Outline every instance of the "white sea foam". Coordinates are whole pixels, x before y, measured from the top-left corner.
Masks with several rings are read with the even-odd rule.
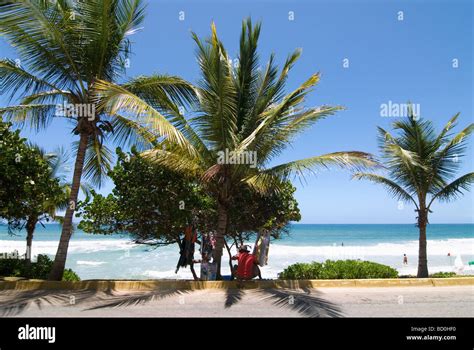
[[[330,246],[299,246],[279,244],[272,244],[270,248],[270,255],[273,257],[308,257],[312,256],[316,257],[337,258],[362,258],[365,256],[403,256],[403,254],[414,255],[418,255],[418,241],[409,241],[402,243],[380,243],[375,245],[359,246]],[[428,241],[428,254],[445,256],[449,253],[454,256],[458,254],[467,255],[474,255],[474,239],[448,239],[446,240],[438,240]]]
[[[90,253],[103,251],[126,250],[133,248],[135,245],[129,240],[120,239],[109,240],[72,240],[70,243],[68,253]],[[55,255],[58,245],[58,241],[45,241],[38,240],[33,241],[32,250],[32,255],[45,254]],[[5,252],[10,252],[18,249],[19,254],[24,254],[26,250],[26,244],[24,241],[2,240],[0,243],[0,251]]]

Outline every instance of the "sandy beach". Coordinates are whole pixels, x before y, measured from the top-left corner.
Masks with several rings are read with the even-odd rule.
[[[322,288],[303,290],[272,289],[250,290],[230,289],[226,290],[168,291],[122,291],[100,292],[91,290],[79,291],[0,291],[0,316],[5,317],[258,317],[471,317],[474,313],[474,286],[450,286],[448,287],[401,287],[379,288]]]

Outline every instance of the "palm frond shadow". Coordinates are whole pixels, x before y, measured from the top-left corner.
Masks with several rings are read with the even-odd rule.
[[[4,302],[0,301],[0,316],[4,317],[7,316],[15,316],[20,314],[29,306],[35,305],[40,309],[47,305],[72,305],[77,304],[94,296],[97,292],[92,290],[66,291],[59,291],[53,294],[50,290],[40,290],[36,291],[31,291],[15,292],[15,297]],[[74,296],[74,303],[71,304],[71,297]]]
[[[114,295],[115,291],[110,291],[107,295],[103,297],[99,297],[99,304],[84,310],[94,310],[106,308],[110,308],[125,307],[141,305],[156,300],[162,299],[176,295],[183,295],[189,292],[185,290],[155,290],[148,292],[143,292],[137,295],[136,293],[132,294],[118,295]],[[100,298],[101,299],[106,302],[101,302]]]
[[[293,310],[308,317],[343,317],[343,314],[339,307],[335,304],[315,295],[316,291],[308,289],[304,289],[303,291],[297,291],[278,289],[263,289],[258,292],[264,294],[264,299],[270,299],[273,303],[275,305],[282,308],[288,308]]]
[[[226,294],[225,307],[226,309],[231,307],[235,304],[242,300],[243,297],[245,293],[243,289],[229,289],[231,288],[225,290]]]

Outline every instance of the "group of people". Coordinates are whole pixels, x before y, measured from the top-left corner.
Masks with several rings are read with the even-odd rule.
[[[213,262],[213,252],[215,245],[215,236],[211,233],[202,233],[200,242],[198,239],[198,234],[196,229],[192,225],[185,227],[183,239],[179,242],[180,250],[180,257],[178,261],[175,273],[182,267],[190,266],[191,271],[195,280],[215,280],[217,267],[215,262]],[[268,250],[269,238],[258,236],[254,253],[251,253],[248,245],[241,245],[238,249],[238,253],[230,258],[238,263],[233,266],[232,273],[233,277],[239,280],[249,280],[257,277],[262,280],[259,264],[266,264]],[[194,259],[195,245],[197,242],[200,246],[201,259],[197,260]],[[201,264],[201,271],[200,278],[197,277],[194,268],[195,263]]]

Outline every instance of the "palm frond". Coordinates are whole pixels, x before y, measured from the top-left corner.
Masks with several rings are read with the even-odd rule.
[[[52,162],[50,163],[51,171],[53,176],[59,178],[62,183],[65,179],[65,175],[69,172],[70,152],[61,146],[56,148],[51,154],[53,155]]]
[[[57,108],[57,104],[29,104],[25,105],[19,105],[1,108],[0,109],[0,116],[16,124],[20,127],[23,127],[28,124],[33,130],[38,131],[47,128],[56,114]]]
[[[129,36],[137,32],[144,18],[145,7],[142,0],[125,0],[119,1],[109,0],[103,1],[94,0],[90,1],[81,1],[76,3],[76,10],[80,14],[79,19],[82,25],[85,29],[82,40],[87,43],[83,49],[83,62],[82,73],[90,82],[94,79],[100,79],[112,81],[116,78],[119,73],[124,73],[127,60],[130,55],[130,41]]]
[[[295,175],[304,176],[305,171],[313,171],[319,168],[328,169],[335,166],[344,169],[359,171],[365,169],[380,166],[373,158],[371,154],[355,151],[348,151],[346,152],[336,152],[312,157],[281,164],[263,171],[265,173],[273,175],[282,178],[287,178],[291,175]]]
[[[294,137],[324,118],[334,115],[337,111],[344,110],[344,107],[338,106],[323,106],[306,109],[300,112],[296,112],[294,115],[288,116],[288,122],[276,129],[261,137],[256,139],[253,147],[257,152],[259,156],[258,159],[259,164],[265,164],[269,159],[278,155],[286,148],[290,145]],[[248,140],[243,141],[248,142]]]
[[[163,115],[143,100],[129,91],[122,87],[105,81],[98,81],[94,87],[97,94],[98,104],[98,108],[105,111],[111,115],[126,113],[134,120],[145,127],[150,128],[153,132],[162,137],[166,137],[171,142],[181,147],[191,153],[195,153],[195,149],[178,129]]]
[[[154,75],[147,77],[138,77],[122,85],[126,89],[145,101],[156,109],[166,111],[170,122],[181,132],[200,153],[204,153],[208,152],[207,147],[195,131],[189,121],[184,116],[185,107],[195,108],[198,101],[195,87],[188,82],[178,77],[167,75]]]
[[[148,149],[157,143],[159,136],[154,134],[150,129],[142,125],[138,122],[117,113],[115,113],[112,118],[113,138],[114,143],[120,146],[136,146],[140,152],[141,151]]]
[[[390,176],[395,182],[399,182],[403,184],[405,188],[412,192],[419,192],[423,186],[417,173],[418,169],[426,170],[420,159],[415,151],[407,150],[400,145],[400,139],[393,137],[389,132],[378,126],[379,138],[379,146],[382,151],[382,156],[386,161],[386,165],[389,172]]]
[[[192,84],[181,78],[176,76],[155,74],[151,76],[140,76],[129,81],[121,86],[133,93],[156,108],[157,109],[163,109],[168,111],[172,111],[179,115],[186,106],[192,106],[196,104],[197,100],[196,90]]]
[[[63,104],[64,102],[71,103],[75,100],[75,96],[68,91],[52,90],[40,92],[23,97],[20,103],[22,105],[26,105],[34,103],[37,104]]]
[[[456,199],[462,195],[463,191],[469,191],[470,187],[474,181],[474,172],[471,172],[460,177],[456,179],[447,185],[437,193],[433,196],[428,206],[428,209],[436,198],[441,201],[448,202]]]
[[[28,72],[13,60],[7,59],[0,59],[0,89],[4,95],[11,91],[10,96],[11,98],[20,91],[24,94],[37,94],[46,90],[60,91],[57,87],[50,83]]]
[[[175,171],[184,175],[185,176],[199,176],[203,173],[203,169],[202,169],[198,159],[189,157],[191,156],[185,152],[181,149],[177,148],[169,150],[156,147],[156,148],[142,152],[141,155],[144,159],[147,159],[154,163],[165,167],[170,170]]]
[[[66,86],[75,91],[85,91],[85,86],[80,76],[79,66],[81,50],[74,50],[79,45],[70,45],[78,42],[81,32],[78,27],[80,21],[73,20],[73,10],[69,5],[69,1],[65,0],[52,1],[34,0],[27,1],[16,1],[9,5],[0,7],[0,33],[12,46],[16,47],[21,59],[21,62],[43,80],[48,82],[58,90],[65,89]]]
[[[250,174],[243,178],[242,181],[244,183],[259,194],[266,195],[272,193],[272,192],[277,193],[284,188],[284,181],[278,176],[276,176],[267,172],[261,172],[257,171],[254,174]]]
[[[465,154],[468,138],[474,130],[474,124],[471,124],[457,134],[449,141],[445,137],[445,146],[436,150],[430,157],[430,166],[432,170],[432,173],[430,177],[430,181],[433,185],[430,191],[432,193],[436,193],[444,187],[445,183],[452,179],[459,169],[461,164],[460,160]]]
[[[458,112],[450,119],[441,132],[438,136],[436,142],[436,144],[440,146],[442,145],[445,138],[448,134],[449,131],[453,129],[456,125],[457,120],[460,114],[460,112]]]
[[[242,28],[240,38],[240,48],[238,60],[238,65],[235,70],[234,83],[236,87],[237,97],[237,130],[241,130],[249,114],[256,104],[258,95],[258,88],[257,84],[260,76],[258,70],[258,65],[259,61],[258,57],[257,48],[261,27],[260,22],[256,26],[252,26],[251,20],[249,19],[242,22]]]
[[[85,202],[88,202],[90,199],[92,195],[93,187],[92,185],[86,182],[81,182],[80,187],[80,189],[85,196]]]
[[[90,137],[89,139],[84,161],[83,174],[84,179],[91,182],[94,186],[101,187],[108,173],[112,167],[111,165],[113,161],[113,153],[106,145],[102,144],[98,138]],[[74,153],[76,153],[79,144],[76,140],[73,144]]]
[[[357,173],[353,175],[354,179],[360,180],[365,179],[363,180],[368,180],[375,183],[380,184],[385,187],[394,198],[398,200],[402,200],[406,202],[413,202],[418,209],[418,206],[416,202],[413,197],[400,186],[396,183],[387,178],[377,174],[369,173]]]
[[[204,44],[193,32],[193,38],[198,47],[198,61],[201,71],[202,78],[198,85],[197,91],[199,99],[201,114],[196,124],[203,137],[207,140],[216,148],[221,150],[234,148],[237,141],[237,109],[236,98],[237,94],[236,87],[233,80],[233,74],[232,63],[229,63],[229,57],[222,44],[218,39],[214,22],[211,27],[211,37]]]

